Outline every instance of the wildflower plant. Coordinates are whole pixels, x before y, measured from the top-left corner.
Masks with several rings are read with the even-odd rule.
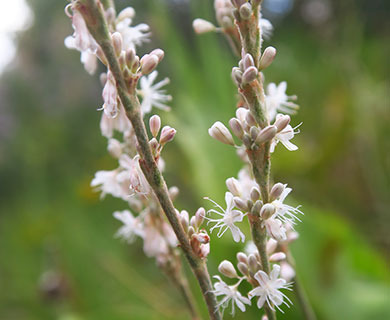
[[[151,31],[147,24],[135,24],[135,10],[129,7],[117,13],[112,0],[72,0],[64,10],[72,21],[74,33],[65,39],[66,47],[80,51],[82,63],[89,74],[96,72],[98,60],[107,68],[100,76],[102,85],[102,100],[100,128],[103,136],[107,138],[107,152],[119,162],[115,169],[97,172],[91,184],[103,197],[108,194],[127,202],[129,209],[122,211],[114,211],[113,215],[121,225],[115,236],[130,244],[137,238],[142,239],[146,256],[155,258],[158,266],[181,291],[193,320],[198,318],[194,300],[181,266],[180,249],[187,260],[198,282],[209,312],[210,319],[222,319],[223,310],[230,305],[232,314],[238,309],[244,313],[254,300],[257,307],[264,310],[266,319],[276,319],[276,310],[283,312],[283,305],[290,306],[291,302],[285,293],[293,287],[302,306],[307,319],[315,319],[296,277],[293,260],[287,245],[299,237],[293,226],[299,222],[302,211],[285,203],[287,195],[293,190],[285,184],[270,182],[271,155],[280,144],[293,151],[299,148],[291,141],[298,131],[290,125],[290,115],[297,112],[296,97],[286,95],[287,84],[283,81],[278,85],[271,83],[265,88],[263,72],[275,59],[276,49],[271,46],[262,51],[263,38],[269,39],[273,29],[272,24],[260,15],[261,0],[214,0],[218,26],[198,18],[193,23],[196,33],[219,32],[225,35],[232,49],[241,59],[231,72],[239,95],[238,107],[229,123],[230,131],[221,121],[216,121],[209,130],[210,137],[235,148],[244,165],[237,176],[226,180],[225,208],[208,198],[214,207],[207,211],[200,207],[192,216],[185,210],[177,210],[173,204],[179,189],[173,186],[168,188],[162,175],[165,165],[162,156],[164,146],[175,138],[176,130],[168,125],[163,126],[160,116],[150,114],[155,107],[168,112],[171,98],[163,88],[170,82],[167,78],[159,81],[156,69],[164,57],[164,50],[156,49],[141,57],[137,56],[137,47],[150,40]],[[232,237],[235,242],[246,242],[246,252],[237,252],[236,268],[229,260],[221,261],[218,270],[222,276],[236,281],[229,285],[218,275],[213,276],[216,280],[213,284],[206,264],[210,249],[210,237],[206,229],[209,225],[211,235]],[[240,226],[246,219],[250,222],[251,236],[245,235]],[[253,288],[248,292],[242,291],[242,282],[248,282]],[[144,120],[148,123],[148,133]]]

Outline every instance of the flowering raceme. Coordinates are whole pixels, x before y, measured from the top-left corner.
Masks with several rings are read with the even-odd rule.
[[[158,67],[165,55],[163,50],[155,49],[141,56],[137,56],[137,48],[152,38],[149,26],[143,23],[135,24],[135,10],[129,6],[117,14],[113,1],[87,0],[72,0],[65,11],[72,21],[73,34],[65,39],[66,47],[81,51],[81,61],[88,73],[93,74],[97,70],[97,62],[101,61],[106,70],[100,74],[103,101],[100,128],[102,136],[107,138],[107,151],[117,163],[115,170],[98,170],[90,185],[103,196],[110,195],[124,201],[129,209],[114,212],[112,216],[122,224],[114,236],[127,242],[143,241],[143,250],[146,256],[155,258],[158,266],[180,290],[193,319],[199,319],[181,264],[179,247],[183,252],[198,282],[212,320],[222,320],[221,312],[230,306],[233,316],[237,307],[243,313],[251,306],[251,299],[257,298],[256,306],[264,311],[264,317],[269,320],[276,320],[276,309],[282,311],[282,304],[289,306],[291,302],[284,292],[297,282],[295,268],[288,245],[299,237],[293,227],[300,221],[301,209],[284,203],[292,189],[281,183],[271,184],[271,158],[279,142],[291,152],[299,149],[291,141],[299,131],[290,125],[292,115],[297,112],[296,96],[287,96],[287,82],[265,84],[264,73],[275,59],[277,51],[272,45],[262,49],[263,39],[269,40],[273,30],[272,23],[261,16],[261,0],[215,0],[216,24],[198,18],[192,23],[196,33],[217,32],[224,33],[233,52],[240,58],[231,75],[239,96],[238,107],[227,125],[218,120],[213,123],[207,133],[214,139],[234,148],[243,163],[236,178],[231,177],[226,180],[225,209],[210,198],[204,197],[216,207],[208,210],[201,207],[191,216],[187,210],[179,210],[173,205],[180,189],[173,187],[168,188],[163,175],[165,163],[162,157],[164,147],[174,139],[177,133],[175,128],[163,124],[160,116],[150,114],[154,108],[169,112],[172,98],[164,88],[169,82],[168,78],[158,81]],[[206,262],[212,253],[209,234],[205,227],[210,224],[210,236],[222,237],[226,232],[231,233],[234,242],[242,242],[246,252],[236,252],[236,265],[225,258],[217,268],[221,275],[230,279],[226,282],[218,275],[213,276],[216,281],[212,284]],[[243,228],[245,219],[249,222],[250,234]],[[147,131],[144,121],[149,123]],[[227,284],[234,279],[235,284]],[[304,305],[306,311],[310,306]]]

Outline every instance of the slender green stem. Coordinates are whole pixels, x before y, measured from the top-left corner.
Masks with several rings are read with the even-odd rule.
[[[131,122],[137,139],[139,153],[141,157],[140,161],[140,165],[148,182],[153,190],[158,200],[179,241],[180,246],[194,273],[201,288],[202,293],[208,308],[210,319],[219,320],[222,318],[217,307],[217,301],[212,289],[211,281],[204,261],[195,255],[190,245],[189,239],[178,219],[174,206],[169,195],[167,186],[163,177],[157,166],[149,144],[149,141],[141,114],[140,105],[135,90],[135,83],[132,87],[128,88],[123,77],[114,49],[112,45],[106,22],[102,9],[101,3],[94,0],[79,0],[77,3],[77,8],[82,14],[90,32],[102,49],[108,62],[108,66],[116,81],[117,91],[120,99],[126,111],[127,116]]]

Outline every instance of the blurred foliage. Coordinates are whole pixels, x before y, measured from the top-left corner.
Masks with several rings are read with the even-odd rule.
[[[64,49],[63,38],[71,32],[70,23],[62,11],[66,1],[29,0],[36,17],[33,27],[20,36],[17,64],[2,76],[0,91],[0,319],[18,319],[187,319],[186,312],[178,294],[168,283],[152,261],[144,256],[139,241],[130,247],[112,238],[118,225],[111,215],[114,210],[127,208],[124,203],[108,197],[102,202],[88,185],[96,170],[114,168],[116,164],[105,152],[106,142],[98,130],[100,115],[96,110],[101,105],[101,89],[97,77],[90,77],[82,69],[77,52]],[[321,24],[310,24],[302,14],[306,1],[297,1],[289,15],[274,18],[275,34],[269,42],[279,50],[277,60],[266,72],[266,81],[288,81],[288,94],[298,94],[301,110],[293,119],[294,124],[303,121],[302,133],[295,138],[301,150],[293,153],[278,149],[273,162],[274,181],[288,182],[294,189],[293,197],[303,204],[304,222],[297,228],[302,237],[292,247],[301,277],[320,319],[390,319],[389,299],[390,281],[383,253],[388,252],[389,164],[389,63],[388,21],[384,13],[390,9],[386,1],[345,1],[326,1],[331,7],[331,16]],[[208,206],[202,198],[205,194],[221,202],[225,191],[224,180],[239,170],[240,163],[233,151],[208,137],[207,128],[217,120],[227,122],[234,110],[235,90],[229,76],[231,68],[236,62],[223,38],[214,34],[195,37],[191,29],[192,18],[201,17],[214,21],[211,1],[133,1],[129,3],[137,9],[136,22],[146,21],[152,27],[154,38],[149,48],[161,47],[167,52],[159,75],[171,77],[170,93],[174,96],[171,113],[162,115],[164,121],[179,130],[175,142],[167,146],[164,156],[167,163],[167,180],[170,185],[178,185],[182,191],[177,206],[194,211],[199,205]],[[227,237],[220,239],[214,237],[211,244],[210,269],[214,275],[218,264],[224,258],[234,259],[235,252],[242,248]],[[301,319],[299,307],[296,302],[285,314],[285,319]],[[237,313],[236,319],[258,319],[258,311],[253,306],[248,314]],[[118,0],[118,5],[125,6],[128,2]],[[194,289],[196,284],[190,276]]]

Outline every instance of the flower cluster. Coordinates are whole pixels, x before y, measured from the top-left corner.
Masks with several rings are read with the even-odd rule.
[[[297,97],[286,95],[287,83],[282,81],[279,85],[270,82],[264,91],[265,81],[263,71],[271,65],[276,56],[276,49],[270,46],[261,51],[257,46],[270,37],[272,29],[271,23],[261,17],[259,10],[261,1],[231,0],[214,0],[218,27],[202,19],[195,19],[193,26],[197,33],[219,31],[225,34],[234,50],[241,56],[238,65],[232,69],[232,77],[241,98],[234,117],[229,120],[229,128],[219,121],[215,122],[209,130],[209,136],[227,145],[234,146],[244,163],[236,178],[232,177],[225,180],[228,191],[225,195],[226,209],[211,200],[217,208],[208,210],[206,220],[210,223],[214,223],[209,232],[217,229],[219,238],[229,230],[235,242],[244,242],[247,238],[244,231],[240,229],[240,223],[247,217],[253,230],[262,234],[267,241],[263,249],[261,243],[254,244],[251,240],[247,241],[247,247],[251,250],[246,254],[240,251],[237,255],[239,275],[231,262],[226,260],[222,262],[219,268],[220,273],[226,277],[239,279],[236,284],[228,285],[219,276],[215,276],[214,293],[221,298],[219,305],[224,308],[231,302],[233,314],[236,305],[243,312],[250,303],[252,298],[257,297],[257,308],[263,308],[265,304],[271,310],[280,309],[282,304],[292,303],[281,290],[285,289],[290,290],[291,282],[295,276],[295,272],[288,259],[290,254],[288,248],[289,243],[297,238],[298,234],[293,228],[303,214],[299,207],[294,207],[285,203],[287,197],[292,190],[285,184],[279,183],[269,186],[264,170],[267,160],[280,142],[288,150],[293,151],[299,149],[291,141],[299,131],[290,125],[290,116],[296,113],[298,105],[293,102]],[[238,290],[242,281],[246,281],[254,288],[245,295]],[[258,24],[253,23],[257,18]]]
[[[118,160],[118,167],[110,171],[103,170],[96,172],[91,184],[103,197],[108,194],[121,199],[127,203],[130,210],[118,211],[114,212],[114,218],[118,220],[123,224],[115,235],[130,243],[138,237],[143,239],[145,254],[149,257],[155,257],[160,266],[169,265],[176,254],[174,251],[177,246],[177,239],[171,227],[164,217],[162,210],[148,183],[140,166],[140,157],[137,150],[137,139],[129,119],[119,97],[115,78],[101,50],[89,31],[83,18],[76,5],[76,1],[72,1],[67,7],[65,11],[72,21],[74,33],[65,39],[65,45],[69,48],[75,49],[81,52],[81,60],[86,70],[91,74],[96,72],[98,59],[107,67],[107,71],[100,74],[100,78],[103,88],[102,95],[103,101],[100,127],[102,135],[108,139],[108,145],[107,149],[110,155]],[[107,20],[113,46],[122,71],[130,86],[139,82],[140,87],[135,89],[137,94],[141,99],[142,116],[145,116],[151,112],[153,107],[168,110],[167,104],[172,98],[161,88],[170,82],[167,78],[155,84],[158,73],[155,69],[164,57],[164,52],[160,49],[156,49],[140,58],[136,54],[136,48],[149,40],[150,35],[149,26],[145,24],[132,25],[135,14],[134,8],[129,7],[116,14],[114,8],[110,7],[104,13]],[[161,120],[159,116],[154,115],[149,118],[149,126],[152,138],[149,143],[156,161],[160,170],[164,170],[164,162],[160,155],[164,146],[175,137],[176,130],[167,125],[161,129]],[[169,191],[171,199],[175,198],[178,193],[177,187],[172,187]]]

